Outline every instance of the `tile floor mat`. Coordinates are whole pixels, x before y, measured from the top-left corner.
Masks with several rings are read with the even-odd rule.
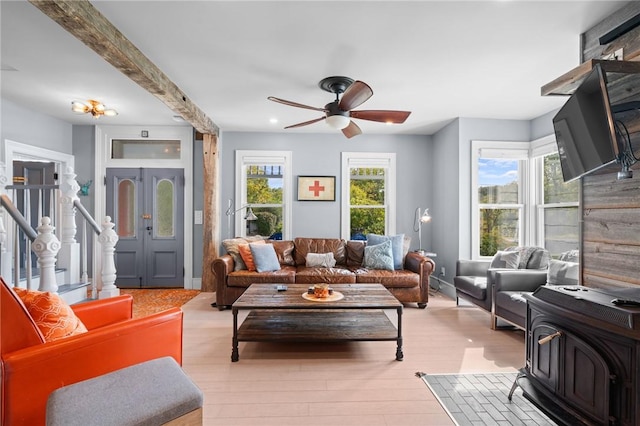
[[[522,389],[517,388],[511,401],[508,400],[508,395],[517,373],[457,374],[429,375],[422,373],[416,373],[430,389],[455,423],[460,426],[478,425],[557,425],[522,395]]]

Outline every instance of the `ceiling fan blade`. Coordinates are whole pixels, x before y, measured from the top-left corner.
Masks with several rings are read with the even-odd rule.
[[[362,133],[361,129],[357,125],[357,124],[352,121],[351,121],[349,125],[346,128],[342,129],[343,134],[348,138],[351,138],[358,135]]]
[[[266,99],[279,103],[295,107],[313,110],[318,111],[325,112],[325,108],[319,108],[306,105],[286,100],[271,96],[270,96]]]
[[[299,123],[292,125],[287,126],[283,129],[286,129],[300,127],[312,124],[320,121],[325,119],[327,117],[322,117],[320,118],[315,119],[308,121]]]
[[[344,111],[348,111],[359,106],[370,98],[373,94],[372,88],[365,83],[361,81],[356,81],[350,85],[343,94],[339,104],[340,109]]]
[[[412,112],[408,111],[382,110],[360,110],[358,111],[350,111],[350,116],[354,118],[387,123],[399,124],[404,122]]]

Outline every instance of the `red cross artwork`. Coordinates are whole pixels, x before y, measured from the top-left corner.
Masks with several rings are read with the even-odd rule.
[[[317,180],[315,180],[313,185],[308,187],[309,191],[314,193],[314,196],[317,197],[321,194],[319,193],[325,191],[325,187],[322,185],[319,184],[321,183]]]

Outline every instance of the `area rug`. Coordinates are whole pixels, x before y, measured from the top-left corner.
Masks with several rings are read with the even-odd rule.
[[[165,310],[172,307],[180,307],[200,293],[200,290],[172,289],[121,289],[120,294],[130,294],[133,298],[133,317],[136,318],[147,316],[151,314]]]
[[[475,425],[552,425],[556,424],[523,396],[521,389],[516,390],[511,401],[508,400],[508,395],[517,373],[459,374],[429,375],[419,372],[415,375],[420,377],[433,393],[457,426]]]

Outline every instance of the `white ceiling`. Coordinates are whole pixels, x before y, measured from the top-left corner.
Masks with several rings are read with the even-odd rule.
[[[295,108],[267,101],[269,95],[321,108],[334,97],[316,85],[324,76],[343,75],[369,83],[375,95],[358,109],[396,109],[413,111],[403,125],[392,125],[356,120],[364,133],[432,134],[456,117],[530,120],[563,105],[564,97],[540,97],[541,86],[579,65],[580,34],[623,6],[628,1],[509,1],[92,1],[101,12],[205,112],[224,131],[282,131],[282,127],[322,116],[314,111]],[[1,35],[1,96],[15,103],[75,124],[95,124],[91,116],[74,114],[69,107],[72,100],[96,99],[119,111],[119,116],[99,118],[101,124],[126,125],[175,125],[174,113],[25,0],[9,1],[0,1]],[[336,132],[321,122],[286,132]]]

